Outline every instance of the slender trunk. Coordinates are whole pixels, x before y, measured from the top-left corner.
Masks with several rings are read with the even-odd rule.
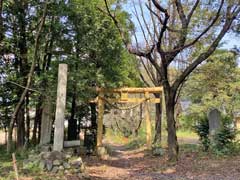
[[[17,25],[19,28],[19,32],[14,31],[14,33],[19,33],[19,40],[16,46],[18,48],[19,52],[19,65],[20,73],[19,73],[21,77],[24,77],[22,82],[24,85],[27,84],[27,80],[26,76],[27,76],[28,67],[27,52],[28,52],[26,38],[26,23],[25,19],[26,15],[25,9],[27,4],[26,3],[16,2],[16,7],[19,13],[17,17]],[[18,93],[19,101],[13,113],[12,112],[12,116],[9,127],[9,135],[7,136],[12,136],[13,127],[15,122],[13,121],[16,121],[17,125],[17,146],[18,148],[23,146],[24,144],[25,132],[24,121],[24,106],[23,108],[25,96],[23,98],[22,93],[22,89],[18,91]],[[12,138],[9,137],[8,142],[8,148],[7,146],[8,151],[10,151],[12,142]]]
[[[21,108],[18,113],[17,116],[17,148],[22,148],[24,146],[25,140],[25,128],[24,113],[24,108]]]
[[[161,143],[162,131],[162,108],[160,103],[156,104],[155,105],[155,132],[154,143]]]
[[[26,97],[26,139],[27,143],[29,143],[30,135],[30,114],[29,110],[30,112],[29,107],[29,92]]]
[[[40,94],[40,96],[38,102],[36,106],[36,110],[34,122],[33,131],[32,140],[33,144],[37,144],[37,134],[39,122],[41,118],[42,112],[42,106],[41,108],[42,104],[42,99]]]
[[[139,130],[141,126],[143,118],[143,104],[140,104],[139,111],[140,111],[139,116],[139,122],[137,128],[135,130],[135,137],[139,136],[138,135]]]
[[[75,118],[76,102],[76,93],[77,92],[73,92],[72,99],[71,114],[68,124],[68,140],[76,140],[77,138],[77,120]],[[75,87],[74,90],[75,91]]]
[[[93,136],[93,141],[92,143],[93,147],[96,147],[97,137],[97,117],[96,104],[94,103],[90,103],[91,113],[91,132]]]
[[[2,40],[3,40],[4,36],[3,21],[2,13],[3,7],[3,0],[0,0],[0,45]],[[0,53],[1,55],[1,51]]]
[[[4,144],[7,144],[7,127],[4,127],[5,136],[5,140]]]
[[[176,133],[176,125],[174,113],[175,99],[174,92],[169,88],[164,87],[165,99],[166,111],[167,123],[168,141],[168,157],[170,161],[177,161],[178,159],[179,146],[178,145]]]
[[[44,25],[46,16],[47,14],[47,8],[48,0],[47,2],[46,0],[45,5],[42,18],[41,19],[41,23],[40,23],[38,31],[37,30],[36,35],[34,47],[34,56],[29,73],[28,74],[27,80],[26,87],[22,93],[19,101],[12,115],[9,126],[8,143],[7,148],[8,152],[10,152],[12,148],[12,133],[14,125],[16,118],[16,116],[21,108],[26,95],[30,86],[32,82],[33,75],[35,67],[35,63],[37,59],[39,46],[40,44],[40,35]],[[25,54],[21,54],[24,56],[22,57],[26,57],[27,52]]]
[[[4,115],[5,120],[9,121],[9,110],[8,106],[5,106],[5,110]],[[4,122],[5,137],[5,144],[7,144],[7,126]],[[2,97],[3,104],[7,103],[6,102],[6,98]]]
[[[156,144],[161,143],[162,127],[162,104],[161,102],[156,104],[155,105],[155,131],[154,144]],[[160,95],[159,94],[155,94],[155,96],[156,98],[160,98]],[[162,102],[162,97],[161,100]]]
[[[37,144],[41,143],[40,142],[41,134],[41,128],[42,120],[41,122],[42,118],[42,116],[43,112],[42,114],[43,108],[41,108],[41,114],[38,121],[38,128],[37,135],[38,133],[37,138]]]

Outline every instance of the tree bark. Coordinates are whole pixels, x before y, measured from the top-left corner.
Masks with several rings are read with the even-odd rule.
[[[24,146],[25,140],[25,128],[24,113],[24,108],[21,108],[18,113],[17,116],[17,148],[20,148]]]
[[[28,74],[27,83],[26,82],[26,87],[22,93],[19,101],[15,108],[10,121],[8,135],[8,140],[7,149],[9,153],[12,149],[12,136],[13,128],[15,123],[16,117],[18,113],[21,108],[24,101],[26,95],[31,84],[35,67],[35,63],[37,59],[38,54],[38,50],[40,43],[39,45],[40,35],[42,30],[45,22],[45,20],[47,13],[47,8],[48,0],[47,2],[46,0],[45,5],[39,28],[36,34],[35,42],[34,47],[34,56],[30,70]],[[26,54],[22,54],[24,55],[25,58],[26,56]]]
[[[154,144],[159,144],[161,143],[162,129],[162,102],[155,104],[155,131]],[[158,94],[155,95],[156,98],[160,98],[160,95]],[[162,98],[161,99],[162,101]]]
[[[3,0],[0,0],[0,46],[1,48],[1,43],[4,37],[3,21],[2,13],[3,9]],[[1,55],[1,51],[0,53]]]
[[[94,103],[90,103],[91,113],[91,133],[93,136],[93,140],[92,144],[93,146],[91,147],[96,147],[97,137],[97,117],[96,104]]]
[[[26,104],[26,139],[27,143],[29,143],[30,137],[30,114],[29,110],[30,112],[29,107],[29,92],[26,97],[26,101],[25,106]]]
[[[39,127],[39,121],[41,120],[42,110],[42,101],[41,97],[40,97],[36,106],[36,112],[35,110],[36,114],[35,112],[34,124],[33,129],[32,142],[33,144],[37,144],[37,138],[38,140],[37,136],[37,132],[39,128],[38,125]]]
[[[68,140],[76,140],[77,138],[77,120],[75,118],[76,102],[76,96],[75,87],[74,90],[72,97],[71,115],[69,120],[68,123]]]
[[[40,142],[41,135],[41,131],[42,117],[42,113],[43,109],[41,106],[41,114],[38,121],[38,125],[37,138],[37,144],[41,143]]]
[[[166,112],[167,122],[168,141],[168,157],[170,161],[176,161],[178,160],[178,156],[179,148],[176,133],[176,123],[174,114],[175,106],[175,93],[168,87],[164,87],[165,99]]]

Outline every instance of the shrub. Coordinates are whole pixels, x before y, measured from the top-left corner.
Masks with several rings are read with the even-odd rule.
[[[216,133],[213,138],[212,149],[216,154],[228,154],[232,152],[235,147],[236,144],[234,142],[237,132],[233,124],[233,122],[231,118],[226,116],[221,118],[221,128]]]
[[[194,127],[195,131],[198,135],[200,139],[201,144],[203,145],[204,151],[207,151],[208,150],[210,145],[209,132],[209,127],[208,120],[206,116],[202,116],[202,118],[201,116],[197,123]]]
[[[192,130],[193,125],[194,121],[194,118],[190,115],[181,114],[178,118],[179,123],[178,128],[181,128],[183,130]]]
[[[201,143],[203,146],[205,151],[209,150],[210,146],[213,152],[218,155],[228,154],[234,151],[235,148],[238,143],[235,143],[234,141],[236,137],[237,132],[235,128],[234,127],[233,122],[231,118],[227,116],[223,116],[221,119],[221,125],[220,129],[216,132],[214,136],[210,138],[209,135],[209,127],[208,120],[206,116],[201,117],[198,122],[194,127],[196,132],[200,138]]]

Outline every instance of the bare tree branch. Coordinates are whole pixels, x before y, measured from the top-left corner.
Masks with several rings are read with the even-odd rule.
[[[154,9],[153,11],[152,8],[148,5],[146,4],[147,9],[149,10],[152,17],[154,17],[152,15],[156,16],[159,22],[163,25],[164,22],[160,16],[155,12],[154,13]],[[180,30],[175,29],[171,28],[168,26],[166,26],[167,30],[171,32],[180,33]],[[159,36],[158,33],[157,34],[156,32],[157,36]]]
[[[155,40],[156,35],[158,38],[159,34],[157,29],[156,22],[154,16],[154,14],[152,13],[150,13],[151,20],[153,25],[154,31],[154,38],[153,39]],[[149,9],[153,8],[152,7],[151,0],[148,0]]]
[[[188,22],[187,24],[187,19],[185,14],[183,8],[181,1],[182,0],[176,0],[173,2],[175,2],[179,16],[182,24],[182,28],[185,29],[183,28],[187,28]]]
[[[164,33],[167,29],[167,25],[169,17],[169,15],[167,9],[163,8],[158,2],[155,1],[157,0],[152,0],[152,1],[154,5],[159,11],[164,13],[165,17],[164,16],[164,20],[162,24],[163,24],[161,28],[161,29],[158,39],[157,45],[157,49],[160,54],[164,53],[163,52],[162,47],[161,49],[162,40]],[[158,20],[161,21],[161,18]]]
[[[152,1],[154,5],[160,12],[167,13],[167,9],[163,8],[156,0],[152,0]]]
[[[187,17],[188,24],[190,21],[192,16],[198,5],[200,1],[201,0],[196,0],[196,1],[193,7]]]
[[[141,79],[144,83],[146,86],[150,87],[150,85],[146,80],[140,70],[139,74]]]
[[[220,15],[220,13],[224,3],[224,0],[221,0],[221,3],[218,10],[216,15],[215,16],[212,21],[206,29],[191,42],[185,45],[174,49],[174,50],[166,52],[167,53],[173,53],[179,51],[180,51],[193,45],[197,42],[198,42],[201,37],[207,33],[210,29],[216,22],[218,19]]]
[[[150,49],[148,49],[144,52],[137,49],[135,49],[130,45],[132,44],[128,43],[127,38],[126,38],[124,33],[121,28],[119,23],[115,16],[111,13],[107,0],[104,0],[105,5],[107,12],[108,15],[113,21],[120,34],[122,40],[125,46],[129,52],[130,53],[135,55],[145,57],[149,55],[147,54],[152,54],[150,53],[154,50],[155,46],[154,44]]]
[[[151,39],[151,44],[154,44],[155,42],[154,36],[156,32],[155,31],[155,24],[153,25],[154,27],[154,33],[152,33],[150,29],[144,14],[143,8],[141,3],[140,0],[138,0],[140,8],[141,14],[141,16],[142,18],[147,31]]]
[[[28,89],[26,90],[31,91],[38,93],[42,94],[41,93],[41,92],[37,90],[31,89],[33,88],[28,88],[19,84],[12,81],[6,81],[6,83],[10,83],[15,85],[24,89]]]
[[[137,21],[139,25],[143,35],[144,39],[146,43],[147,47],[150,47],[150,45],[147,38],[144,28],[140,20],[136,7],[134,2],[133,1],[134,13],[134,14],[137,19]],[[145,21],[144,15],[142,18],[144,19],[145,27],[147,29],[148,33],[152,34],[150,33],[152,32],[150,32],[148,27]],[[136,37],[135,39],[137,39]]]
[[[144,62],[143,56],[142,58],[140,55],[139,59],[140,57],[140,61],[144,68],[144,69],[146,72],[148,76],[154,85],[155,80],[154,73],[153,75],[153,70],[150,69],[152,68],[146,67],[146,66]],[[138,43],[139,45],[136,35],[135,31],[134,34],[133,34],[137,48],[139,48]]]
[[[237,15],[240,11],[240,7],[233,13],[230,11],[229,6],[228,9],[226,16],[227,17],[225,22],[220,32],[216,38],[212,43],[208,49],[207,48],[206,52],[200,54],[193,63],[188,66],[179,77],[173,84],[172,86],[174,90],[176,90],[178,89],[180,85],[193,70],[201,63],[205,60],[214,52],[217,47],[219,43],[222,39],[226,33],[230,28],[233,21]]]

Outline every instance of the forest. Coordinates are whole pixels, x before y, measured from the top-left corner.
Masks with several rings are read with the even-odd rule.
[[[0,180],[64,179],[69,180],[81,179],[112,180],[132,179],[191,180],[238,180],[240,175],[240,167],[238,163],[240,159],[240,68],[239,64],[240,46],[240,0],[234,0],[53,0],[0,0],[0,155]]]

